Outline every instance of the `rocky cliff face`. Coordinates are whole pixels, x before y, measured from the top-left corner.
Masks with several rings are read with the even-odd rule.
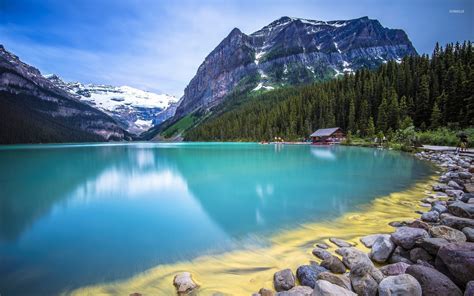
[[[94,141],[121,140],[129,138],[128,134],[109,116],[79,101],[64,90],[60,88],[42,76],[39,70],[22,62],[18,57],[6,51],[4,47],[0,45],[0,114],[0,143],[16,143]]]
[[[173,96],[165,94],[158,94],[138,89],[128,86],[117,86],[93,84],[85,84],[78,82],[65,82],[61,78],[54,74],[44,76],[50,81],[79,100],[86,103],[95,108],[100,110],[114,118],[120,125],[124,129],[133,134],[139,134],[160,123],[173,116],[177,105],[177,99]]]
[[[283,86],[322,80],[353,72],[362,67],[374,68],[390,60],[401,60],[404,56],[418,54],[403,30],[385,28],[377,21],[365,17],[352,20],[327,22],[286,17],[282,17],[260,30],[249,35],[244,34],[238,29],[233,29],[227,37],[207,56],[194,77],[186,88],[180,104],[176,111],[175,119],[199,109],[207,110],[219,104],[227,94],[236,89],[245,89],[253,91],[267,90]]]

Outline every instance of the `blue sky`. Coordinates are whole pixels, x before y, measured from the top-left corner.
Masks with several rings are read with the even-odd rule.
[[[24,61],[38,68],[44,73],[55,73],[67,80],[118,85],[128,85],[148,90],[181,96],[185,87],[209,52],[236,26],[248,35],[283,15],[320,20],[350,19],[365,16],[377,19],[386,27],[404,29],[419,53],[430,53],[436,41],[442,43],[474,39],[473,0],[356,0],[230,1],[192,1],[178,0],[174,1],[118,0],[0,0],[0,43]]]

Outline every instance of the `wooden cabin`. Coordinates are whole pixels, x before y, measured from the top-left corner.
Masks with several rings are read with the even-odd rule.
[[[343,140],[345,139],[345,134],[342,130],[342,129],[338,127],[333,127],[335,128],[331,128],[319,129],[312,134],[310,136],[312,140],[312,143],[316,145],[324,145],[335,144],[339,143]]]

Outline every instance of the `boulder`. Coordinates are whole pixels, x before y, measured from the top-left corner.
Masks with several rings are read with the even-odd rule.
[[[468,172],[459,172],[459,175],[458,173],[459,178],[464,179],[471,179],[473,175],[472,173]]]
[[[198,285],[193,281],[191,273],[187,272],[182,272],[174,276],[173,283],[173,284],[176,288],[179,295],[184,295],[190,292],[198,287]]]
[[[310,286],[308,287],[314,288],[315,282],[317,277],[319,273],[329,271],[325,268],[316,264],[312,264],[310,265],[304,265],[300,266],[297,270],[296,275],[301,285],[306,286]]]
[[[421,218],[423,221],[430,222],[437,222],[439,219],[439,212],[437,211],[430,211],[422,214]]]
[[[285,269],[279,271],[274,274],[274,284],[275,290],[279,292],[281,291],[285,291],[289,290],[295,286],[295,277],[291,269]]]
[[[370,271],[370,266],[362,264],[358,264],[353,267],[350,272],[350,277],[352,286],[357,295],[373,296],[377,295],[378,282],[372,275]],[[380,280],[380,282],[383,278],[383,274]],[[376,267],[371,267],[374,268]]]
[[[387,234],[371,234],[373,235],[368,235],[361,238],[360,239],[360,240],[367,248],[371,248],[377,238],[381,236],[385,235]]]
[[[445,191],[453,188],[448,186],[449,185],[443,184],[436,184],[432,186],[433,191]]]
[[[341,239],[335,238],[330,238],[329,240],[334,244],[339,247],[349,247],[353,246],[353,244],[345,241]]]
[[[411,222],[406,225],[407,226],[414,228],[418,228],[423,229],[427,231],[428,231],[431,226],[429,224],[418,219],[415,220]]]
[[[342,262],[350,269],[355,265],[363,263],[367,265],[373,265],[372,261],[369,258],[366,253],[363,252],[355,248],[351,247],[345,247],[336,250],[336,253],[342,256]]]
[[[468,202],[469,199],[474,198],[474,193],[464,193],[462,197],[459,200],[463,202]]]
[[[421,247],[425,250],[430,254],[432,255],[436,255],[440,247],[444,245],[449,243],[446,239],[442,238],[433,238],[429,237],[431,238],[424,238],[421,243]]]
[[[319,273],[317,279],[320,280],[325,280],[331,283],[339,286],[346,289],[351,290],[351,283],[349,277],[346,275],[334,274],[330,272],[321,272],[323,273]]]
[[[448,212],[448,211],[447,207],[441,204],[436,204],[432,206],[432,210],[438,212],[440,214]]]
[[[296,286],[290,289],[291,290],[278,292],[277,291],[276,296],[311,296],[313,293],[313,289],[307,286]]]
[[[443,238],[447,240],[449,242],[464,242],[466,241],[466,237],[464,233],[463,232],[453,228],[447,226],[441,225],[439,226],[435,226],[430,229],[430,233],[432,237],[439,238]]]
[[[465,184],[465,190],[469,193],[474,193],[474,183],[467,183],[469,184]]]
[[[408,227],[399,227],[395,232],[391,234],[391,238],[397,245],[402,247],[406,249],[412,249],[415,244],[418,240],[422,240],[424,238],[429,237],[428,233],[423,229]]]
[[[445,213],[440,216],[441,222],[441,224],[460,230],[466,227],[474,228],[474,219],[465,218],[454,216],[448,213]]]
[[[339,258],[335,256],[328,257],[330,258],[325,259],[321,262],[321,266],[329,270],[334,273],[338,273],[341,274],[345,272],[346,271],[346,267],[343,263]]]
[[[464,291],[464,296],[474,296],[474,281],[470,281],[466,286],[465,293]]]
[[[432,260],[433,258],[427,251],[421,248],[415,248],[411,250],[410,251],[410,260],[414,262],[416,262],[419,260],[425,261],[428,262]]]
[[[422,296],[422,290],[420,285],[416,279],[412,276],[408,274],[402,274],[394,276],[389,276],[381,281],[378,288],[379,296],[391,296],[395,295],[414,296]]]
[[[390,235],[382,235],[377,238],[372,247],[369,257],[374,261],[380,263],[382,263],[388,260],[396,247],[395,243],[391,240]]]
[[[405,249],[399,246],[397,246],[394,251],[392,255],[389,260],[389,263],[396,263],[403,262],[407,264],[413,264],[413,262],[408,258],[410,257],[409,250],[405,250]]]
[[[445,191],[448,196],[451,197],[455,197],[456,199],[460,199],[464,194],[465,193],[461,190],[451,189]]]
[[[332,255],[331,253],[326,250],[319,248],[315,248],[312,250],[312,254],[318,258],[322,260],[324,260],[331,257]]]
[[[474,204],[465,203],[461,201],[458,201],[448,205],[448,210],[452,215],[460,217],[473,219],[474,217]]]
[[[462,296],[461,290],[445,275],[435,269],[419,265],[412,265],[407,268],[406,273],[414,277],[419,283],[421,287],[423,295],[438,296]]]
[[[448,182],[448,186],[456,190],[463,190],[463,187],[454,181],[452,180]]]
[[[474,243],[465,242],[463,243],[453,243],[447,244],[441,247],[438,252],[435,263],[436,268],[447,275],[457,284],[463,288],[469,281],[474,280]]]
[[[474,242],[474,228],[466,227],[465,226],[462,230],[462,231],[465,235],[468,242]]]
[[[389,264],[382,267],[380,269],[384,276],[392,276],[397,275],[404,274],[406,270],[410,265],[406,263],[402,262],[398,262],[398,263]]]
[[[316,283],[312,296],[356,296],[358,295],[349,290],[343,288],[337,285],[333,284],[328,281],[324,280],[318,280]]]

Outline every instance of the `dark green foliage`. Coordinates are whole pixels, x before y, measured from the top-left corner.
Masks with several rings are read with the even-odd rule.
[[[405,57],[401,63],[391,61],[374,71],[362,69],[351,75],[325,82],[296,87],[289,87],[257,95],[241,93],[235,96],[200,124],[187,132],[185,136],[185,140],[222,141],[249,141],[270,140],[277,136],[289,140],[303,139],[318,128],[337,126],[362,136],[370,136],[380,131],[387,135],[392,134],[400,128],[406,128],[413,123],[415,128],[424,130],[428,127],[448,126],[463,128],[473,124],[474,117],[473,86],[473,50],[471,42],[466,42],[461,45],[448,44],[444,49],[437,47],[431,59],[427,55]]]

